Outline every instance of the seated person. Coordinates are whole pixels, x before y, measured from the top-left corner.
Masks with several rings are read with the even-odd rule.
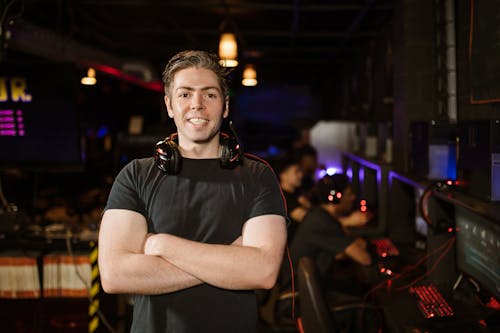
[[[300,193],[310,199],[312,198],[312,193],[316,179],[316,173],[319,167],[318,156],[317,150],[311,144],[307,144],[293,150],[293,152],[297,159],[299,164],[299,166],[303,173],[301,184],[299,190]]]
[[[291,154],[286,154],[277,160],[274,165],[275,172],[278,176],[280,185],[286,202],[288,216],[290,220],[290,224],[288,228],[288,240],[291,240],[298,225],[303,219],[311,207],[311,204],[308,199],[303,196],[299,195],[297,190],[300,188],[303,176],[303,173],[299,166],[298,160]]]
[[[348,214],[352,209],[355,196],[348,178],[344,175],[326,176],[317,182],[314,189],[317,203],[305,217],[297,229],[294,237],[290,244],[290,256],[295,272],[298,266],[299,259],[305,255],[315,259],[323,279],[331,260],[349,259],[362,266],[371,266],[372,259],[367,247],[367,242],[362,238],[354,238],[345,233],[343,229],[347,226],[362,226],[369,220],[369,214],[358,212]],[[285,294],[291,290],[291,283],[292,279],[290,265],[287,261],[283,261],[279,282],[280,286],[280,292]]]

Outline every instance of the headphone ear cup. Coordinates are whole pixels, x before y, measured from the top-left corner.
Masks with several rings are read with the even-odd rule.
[[[159,142],[156,144],[154,157],[156,162],[157,167],[164,172],[168,174],[177,174],[180,172],[182,164],[182,158],[177,145],[176,142],[169,137],[169,138]]]
[[[334,194],[334,198],[333,202],[336,204],[339,204],[342,197],[342,192],[338,191]]]
[[[234,167],[239,164],[241,156],[240,146],[238,142],[235,138],[228,135],[224,133],[221,133],[220,140],[220,147],[219,152],[220,160],[220,164],[222,168],[230,169]]]

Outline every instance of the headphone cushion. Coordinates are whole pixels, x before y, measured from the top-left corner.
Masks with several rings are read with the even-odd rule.
[[[221,135],[220,140],[220,146],[219,151],[220,163],[222,168],[228,168],[230,169],[235,167],[239,162],[241,157],[240,154],[241,154],[239,145],[238,141],[234,138],[226,135]]]
[[[155,156],[156,163],[159,169],[169,174],[177,174],[180,172],[182,163],[182,158],[176,143],[173,140],[167,139],[157,143],[155,151]]]

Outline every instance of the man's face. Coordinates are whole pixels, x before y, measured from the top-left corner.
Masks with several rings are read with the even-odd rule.
[[[223,118],[227,117],[228,113],[227,104],[223,97],[222,92],[215,73],[207,69],[191,67],[176,72],[170,93],[170,98],[166,96],[165,101],[167,107],[168,115],[173,118],[177,128],[179,143],[187,147],[199,144],[203,144],[211,142],[217,135],[222,123]]]
[[[282,184],[285,184],[295,189],[299,188],[301,184],[303,176],[303,173],[301,169],[298,164],[293,164],[284,169],[280,174],[280,180]]]

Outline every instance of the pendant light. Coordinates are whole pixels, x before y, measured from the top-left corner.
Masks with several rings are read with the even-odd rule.
[[[96,73],[94,69],[92,68],[88,68],[87,75],[81,79],[81,84],[86,85],[95,85],[96,83]]]
[[[244,69],[243,74],[242,84],[245,86],[256,86],[257,84],[257,73],[254,65],[248,64],[247,64]]]
[[[221,34],[219,45],[219,52],[220,64],[225,67],[235,67],[238,65],[237,56],[238,51],[237,48],[236,36],[232,33],[226,32]]]

